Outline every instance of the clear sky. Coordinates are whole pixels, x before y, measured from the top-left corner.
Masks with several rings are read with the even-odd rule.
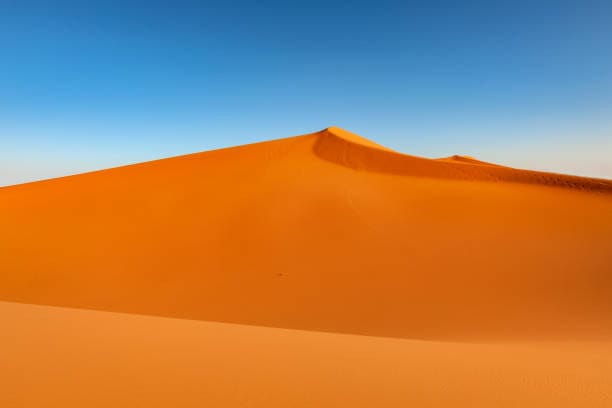
[[[0,0],[0,186],[186,153],[305,133],[336,125],[403,152],[430,157],[464,154],[514,166],[612,178],[612,2],[608,0],[497,1],[493,0],[355,1],[116,1],[112,0],[64,1]]]

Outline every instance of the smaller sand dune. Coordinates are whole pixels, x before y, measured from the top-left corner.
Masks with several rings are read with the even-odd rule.
[[[476,159],[470,156],[454,155],[453,156],[435,159],[437,161],[441,161],[455,163],[459,163],[490,166],[501,167],[506,167],[500,165],[479,160]]]

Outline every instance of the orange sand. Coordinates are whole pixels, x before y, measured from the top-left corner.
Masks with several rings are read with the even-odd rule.
[[[231,345],[253,339],[244,352],[256,359],[260,342],[267,340],[260,365],[229,364],[241,379],[235,393],[247,393],[263,381],[272,388],[274,375],[282,376],[287,355],[295,360],[289,375],[298,376],[302,366],[316,383],[315,362],[331,358],[313,392],[306,392],[295,377],[279,384],[280,395],[245,406],[282,406],[283,401],[313,401],[302,406],[342,406],[334,392],[356,399],[370,383],[374,394],[390,403],[426,401],[421,406],[520,406],[514,399],[548,407],[538,389],[523,385],[517,396],[484,395],[476,403],[454,403],[495,381],[492,393],[514,390],[511,368],[514,352],[488,355],[488,347],[444,342],[575,341],[580,353],[589,351],[586,341],[612,341],[612,181],[514,169],[460,156],[443,159],[428,159],[401,154],[336,127],[307,135],[189,155],[0,189],[0,300],[292,329],[399,338],[387,339],[287,331],[110,315],[54,309],[22,309],[35,320],[48,313],[63,322],[51,328],[40,322],[25,331],[15,326],[15,339],[0,337],[0,348],[14,340],[24,348],[12,356],[15,367],[34,367],[38,360],[24,357],[45,339],[33,338],[50,331],[49,336],[89,355],[110,355],[113,349],[91,349],[90,338],[98,323],[113,347],[125,347],[114,369],[143,362],[147,351],[138,349],[146,334],[178,329],[172,344],[152,344],[153,350],[177,349],[166,357],[155,355],[151,368],[165,370],[124,386],[144,387],[147,381],[175,381],[177,366],[189,370],[184,380],[193,387],[198,365],[213,357],[217,363],[232,359]],[[605,377],[612,383],[608,354],[606,371],[588,372],[590,357],[558,362],[585,375],[582,379],[560,377],[546,357],[533,363],[545,369],[561,395]],[[124,344],[112,327],[134,323],[134,337]],[[213,344],[229,343],[218,356],[195,339],[214,335]],[[474,376],[462,379],[465,374],[453,358],[482,367]],[[379,354],[374,366],[359,371],[361,352]],[[576,392],[577,404],[549,406],[596,406],[596,400]],[[11,305],[5,318],[18,326],[20,306]],[[22,387],[52,386],[24,374]],[[401,393],[406,377],[420,397]],[[312,363],[307,350],[312,341],[320,345]],[[96,383],[92,376],[81,380],[85,391]],[[72,355],[66,367],[85,365]],[[39,350],[46,363],[57,358]],[[184,340],[189,346],[184,350],[175,345]],[[229,381],[227,377],[212,377],[210,381]],[[81,339],[81,326],[91,326]]]
[[[379,408],[425,407],[540,408],[609,408],[612,404],[612,343],[552,343],[491,345],[450,343],[310,332],[141,316],[0,302],[0,320],[3,324],[0,352],[0,405],[4,408],[44,407],[131,408],[205,407],[326,408],[348,407]]]

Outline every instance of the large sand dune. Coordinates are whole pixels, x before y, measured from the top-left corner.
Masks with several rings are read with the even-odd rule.
[[[567,339],[612,340],[612,181],[521,170],[464,159],[434,160],[400,154],[344,130],[331,128],[313,134],[178,157],[0,189],[0,300],[285,328],[416,339],[474,341],[521,339]]]
[[[313,134],[150,162],[0,189],[0,406],[9,408],[126,407],[606,407],[612,406],[612,181],[513,169],[464,156],[430,159],[400,154],[342,129],[331,128]]]

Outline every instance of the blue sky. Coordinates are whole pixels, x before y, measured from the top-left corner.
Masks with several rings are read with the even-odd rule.
[[[612,1],[563,1],[316,1],[61,1],[0,0],[0,186],[198,151],[311,132],[335,124],[403,152],[430,157],[465,154],[514,166],[612,178]]]

